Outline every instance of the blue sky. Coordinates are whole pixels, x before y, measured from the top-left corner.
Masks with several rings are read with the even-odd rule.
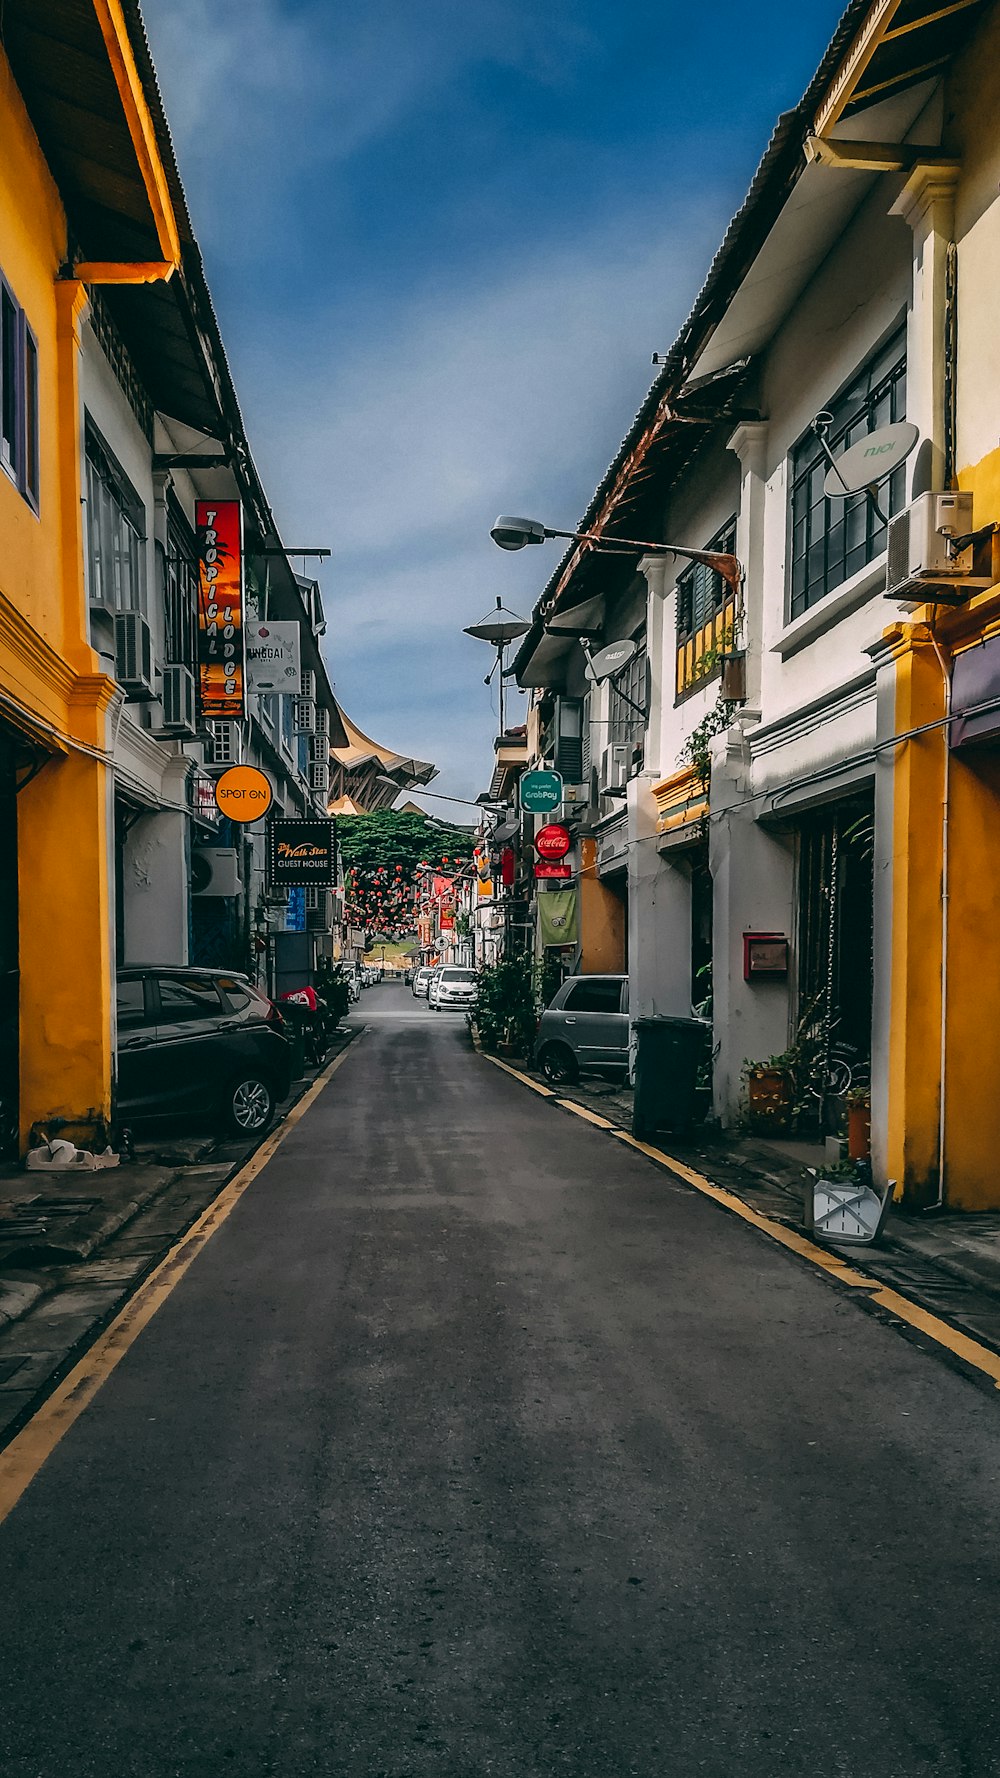
[[[345,708],[375,738],[441,766],[437,790],[472,799],[490,779],[493,726],[485,647],[461,635],[499,596],[526,615],[556,562],[555,544],[514,556],[499,553],[487,535],[497,511],[523,512],[568,529],[580,516],[649,386],[651,352],[671,344],[780,113],[798,101],[838,20],[838,0],[645,4],[645,0],[286,0],[145,0],[147,23],[177,153],[255,455],[285,538],[334,548],[324,572],[330,670]]]

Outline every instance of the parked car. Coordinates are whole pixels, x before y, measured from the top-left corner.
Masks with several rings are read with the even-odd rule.
[[[629,1063],[629,1034],[628,979],[625,975],[587,975],[570,977],[563,983],[540,1018],[534,1058],[548,1080],[556,1084],[571,1082],[584,1070],[628,1074]]]
[[[347,982],[351,1004],[360,1001],[362,983],[360,966],[356,960],[347,960],[340,964]]]
[[[436,970],[429,987],[428,1004],[432,1010],[439,1011],[451,1007],[468,1007],[474,1003],[477,981],[476,972],[471,968],[444,964]]]
[[[121,1124],[130,1124],[174,1114],[221,1123],[237,1134],[258,1135],[268,1128],[277,1102],[289,1092],[292,1054],[280,1011],[246,977],[229,971],[137,965],[120,970],[117,981],[118,1061],[116,1115]]]
[[[430,967],[422,966],[416,970],[412,985],[412,992],[415,997],[427,997],[430,979],[434,972]]]

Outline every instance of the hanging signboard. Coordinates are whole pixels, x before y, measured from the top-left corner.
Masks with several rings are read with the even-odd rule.
[[[255,767],[243,765],[228,768],[215,782],[215,801],[222,814],[240,824],[252,823],[267,814],[273,800],[273,788],[265,773]]]
[[[270,887],[293,888],[313,886],[328,887],[334,883],[336,872],[336,824],[333,820],[277,818],[270,823],[268,829],[268,879]]]
[[[299,696],[301,674],[300,653],[300,626],[296,621],[252,622],[246,624],[247,692]]]
[[[558,772],[538,770],[524,774],[518,783],[520,807],[524,812],[547,813],[559,805],[563,796],[563,780]]]
[[[559,863],[541,861],[534,866],[534,878],[539,879],[562,878],[569,878],[573,875],[571,866]]]
[[[557,861],[564,858],[570,851],[572,842],[569,831],[561,824],[549,824],[541,829],[535,836],[534,845],[541,858],[550,861]]]
[[[238,501],[199,501],[196,505],[199,562],[197,648],[199,714],[205,719],[244,720],[246,711],[242,504]]]

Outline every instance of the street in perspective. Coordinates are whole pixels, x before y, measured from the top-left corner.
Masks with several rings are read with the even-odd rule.
[[[1000,442],[994,284],[1000,270],[1000,0],[855,0],[837,9],[579,5],[347,10],[318,0],[5,0],[0,26],[0,1763],[4,1778],[665,1778],[1000,1778]],[[740,76],[720,105],[719,39]]]

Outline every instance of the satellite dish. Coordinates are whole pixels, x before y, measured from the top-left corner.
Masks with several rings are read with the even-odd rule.
[[[843,498],[862,491],[887,477],[906,457],[916,444],[919,436],[918,428],[910,422],[899,422],[878,429],[859,440],[829,467],[824,482],[824,493],[829,498]]]
[[[490,613],[477,624],[465,628],[464,633],[490,643],[497,648],[505,647],[509,642],[526,634],[530,627],[529,623],[503,607],[498,596],[495,611]]]
[[[596,683],[612,677],[625,668],[636,654],[638,645],[633,638],[610,643],[594,654],[588,656],[586,671],[588,677]]]

